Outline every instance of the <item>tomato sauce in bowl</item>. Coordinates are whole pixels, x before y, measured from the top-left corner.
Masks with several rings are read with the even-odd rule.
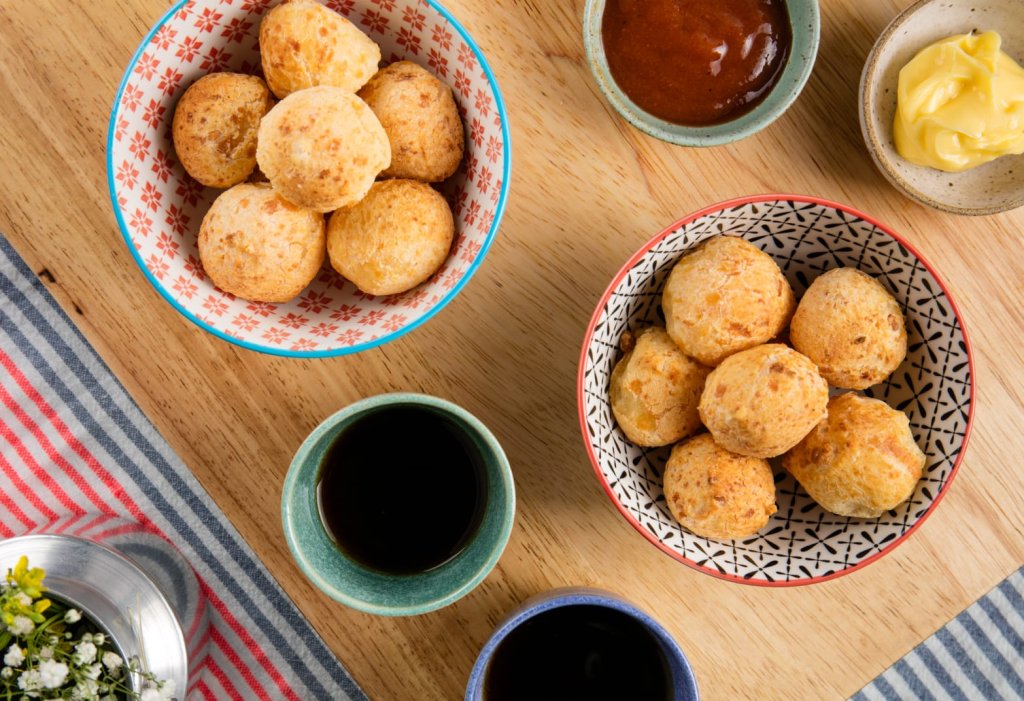
[[[704,126],[726,123],[749,112],[765,98],[777,82],[788,60],[792,43],[792,33],[786,0],[607,0],[601,30],[605,54],[612,77],[624,93],[639,107],[655,117],[683,126]]]

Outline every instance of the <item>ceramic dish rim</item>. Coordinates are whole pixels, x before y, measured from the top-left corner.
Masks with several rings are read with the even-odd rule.
[[[635,252],[618,271],[598,301],[583,338],[577,374],[577,404],[579,424],[591,466],[606,494],[628,523],[653,545],[674,559],[694,569],[719,579],[755,586],[770,587],[788,587],[803,586],[838,578],[863,568],[892,551],[918,529],[936,509],[951,487],[966,454],[972,429],[976,404],[976,377],[973,351],[963,317],[947,285],[928,261],[900,235],[878,220],[850,206],[823,198],[806,195],[768,193],[739,197],[713,204],[685,216],[662,230]],[[666,237],[681,227],[705,216],[739,206],[773,201],[788,201],[830,207],[865,221],[893,239],[921,263],[942,290],[961,328],[968,361],[970,399],[963,441],[943,489],[910,528],[880,551],[851,566],[827,575],[783,581],[771,581],[746,578],[721,572],[716,569],[699,564],[665,545],[633,516],[619,501],[601,472],[600,463],[592,447],[588,430],[585,403],[585,371],[588,351],[601,315],[610,298],[622,280],[641,258]]]
[[[876,167],[890,183],[913,200],[937,210],[963,216],[986,216],[1011,211],[1024,205],[1024,188],[1005,205],[996,205],[980,207],[960,207],[935,199],[916,188],[889,165],[890,160],[882,157],[882,142],[873,118],[877,110],[872,90],[868,89],[869,83],[873,84],[878,80],[877,71],[881,50],[904,24],[911,20],[916,13],[928,5],[945,0],[918,0],[914,4],[899,13],[886,27],[875,42],[866,60],[859,83],[860,123],[863,137]]]
[[[419,318],[405,326],[371,341],[331,349],[302,351],[268,346],[235,337],[203,321],[186,309],[152,273],[133,243],[118,202],[113,159],[113,142],[121,98],[136,65],[155,34],[190,0],[177,0],[148,31],[135,51],[125,70],[115,95],[107,130],[106,149],[106,163],[108,192],[118,227],[128,250],[149,283],[178,313],[203,330],[234,345],[250,350],[270,355],[293,358],[323,358],[354,354],[380,346],[397,339],[429,321],[453,300],[474,275],[483,262],[497,235],[506,207],[511,185],[511,137],[506,106],[494,73],[480,48],[467,31],[449,11],[436,0],[422,0],[445,19],[458,33],[477,58],[494,94],[496,110],[501,119],[503,146],[502,186],[492,223],[476,257],[453,288]]]
[[[455,602],[477,587],[496,566],[508,544],[514,525],[516,510],[516,492],[510,463],[497,438],[483,422],[466,409],[448,400],[432,395],[407,392],[394,392],[374,395],[356,400],[324,418],[306,437],[293,456],[283,482],[281,501],[281,519],[284,536],[295,563],[312,584],[329,597],[355,610],[377,615],[392,617],[418,615],[437,610]],[[322,435],[339,421],[369,409],[403,403],[416,404],[451,413],[477,431],[494,453],[508,498],[500,516],[502,522],[497,544],[471,578],[446,593],[415,604],[388,605],[353,597],[328,580],[309,562],[309,558],[300,548],[292,506],[302,488],[298,481],[298,462],[305,457]]]

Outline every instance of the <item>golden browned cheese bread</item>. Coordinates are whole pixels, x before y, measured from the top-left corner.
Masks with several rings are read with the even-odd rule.
[[[617,363],[610,377],[610,403],[616,421],[629,440],[638,445],[651,447],[669,445],[696,432],[701,426],[697,408],[709,369],[697,363],[681,352],[662,327],[649,327],[639,331],[634,335],[627,332],[622,338],[622,348],[625,354]]]
[[[205,272],[217,287],[246,300],[272,302],[285,302],[297,296],[316,276],[325,258],[325,227],[322,215],[296,206],[279,196],[269,185],[243,183],[223,192],[214,202],[202,221],[198,239],[199,254]]]
[[[264,73],[271,90],[280,99],[294,92],[319,85],[337,87],[354,93],[367,82],[376,71],[381,57],[379,46],[343,16],[313,0],[287,0],[267,13],[261,23],[259,34],[260,53]]]
[[[815,279],[800,301],[791,323],[790,339],[794,347],[814,361],[827,381],[838,387],[850,389],[863,389],[883,381],[903,362],[907,352],[907,335],[903,313],[898,303],[883,285],[868,275],[854,268],[845,267],[831,270]]]
[[[784,456],[783,465],[800,483],[812,498],[826,510],[842,516],[874,518],[906,501],[912,494],[923,472],[925,457],[913,438],[907,416],[882,401],[848,393],[833,398],[828,404],[828,416],[800,443]]]
[[[774,260],[755,246],[738,237],[719,236],[709,240],[681,259],[674,267],[664,288],[662,300],[668,333],[684,352],[705,365],[715,366],[731,354],[766,342],[776,337],[789,321],[795,305],[793,292]]]
[[[448,255],[454,236],[454,219],[445,198],[428,185],[412,180],[386,180],[374,184],[365,198],[356,204],[334,212],[329,221],[327,246],[331,264],[335,270],[364,292],[375,295],[390,295],[408,290],[426,280],[441,267]]]
[[[416,64],[406,60],[391,64],[378,72],[358,93],[378,117],[389,138],[392,155],[391,165],[382,173],[385,177],[408,178],[429,182],[443,181],[455,173],[463,158],[465,137],[462,123],[450,87]]]
[[[687,529],[700,536],[719,540],[743,538],[752,535],[765,526],[776,510],[776,493],[772,470],[766,460],[732,453],[718,445],[709,434],[701,434],[675,446],[666,465],[663,479],[666,502],[674,518]]]
[[[803,439],[825,416],[828,399],[828,386],[811,360],[783,344],[767,344],[737,353],[727,358],[708,376],[699,406],[700,417],[718,444],[729,450],[744,455],[767,458],[782,454]]]
[[[226,188],[245,180],[256,167],[257,134],[261,119],[272,106],[273,100],[265,83],[258,77],[232,73],[214,73],[202,77],[190,86],[178,101],[172,123],[172,135],[175,151],[183,167],[196,180],[209,187]]]
[[[260,168],[277,191],[294,204],[321,212],[328,212],[357,202],[365,196],[376,177],[390,162],[391,156],[387,136],[375,115],[360,98],[339,88],[320,86],[294,93],[281,101],[264,117],[260,125],[257,158]]]

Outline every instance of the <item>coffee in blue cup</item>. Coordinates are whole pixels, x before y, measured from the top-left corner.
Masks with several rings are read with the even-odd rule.
[[[466,701],[541,701],[545,699],[586,699],[590,701],[698,701],[699,697],[694,674],[684,653],[668,632],[650,616],[618,596],[598,589],[571,588],[550,591],[529,599],[505,618],[482,649],[472,670],[465,697]]]

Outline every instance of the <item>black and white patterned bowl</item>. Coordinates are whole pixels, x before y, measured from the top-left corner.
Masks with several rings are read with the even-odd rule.
[[[617,274],[597,306],[583,343],[578,376],[579,414],[584,441],[599,481],[624,517],[653,544],[677,560],[716,577],[746,583],[777,586],[805,584],[833,578],[867,565],[907,538],[936,507],[957,473],[968,441],[974,409],[974,374],[970,347],[959,312],[935,271],[904,240],[875,220],[843,205],[803,196],[765,195],[742,198],[712,206],[678,221],[642,247]],[[631,445],[614,421],[608,397],[609,376],[620,355],[618,344],[622,331],[664,322],[660,301],[662,288],[674,263],[701,241],[723,234],[743,237],[775,258],[799,297],[816,276],[834,267],[853,266],[880,280],[895,296],[906,314],[909,350],[906,360],[888,380],[863,392],[907,413],[916,441],[927,457],[923,476],[910,500],[875,520],[840,517],[822,510],[776,461],[778,511],[758,534],[738,541],[715,541],[694,535],[675,522],[664,501],[661,474],[671,448],[646,449]]]

